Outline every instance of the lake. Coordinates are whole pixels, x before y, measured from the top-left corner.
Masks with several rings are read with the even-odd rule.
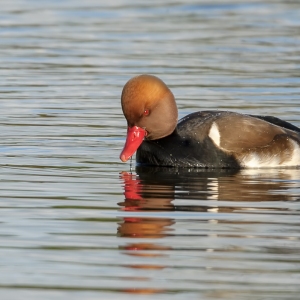
[[[180,117],[198,110],[229,110],[243,113],[276,116],[300,127],[300,3],[296,1],[220,1],[172,0],[144,2],[124,0],[102,1],[71,1],[3,0],[0,6],[0,112],[1,134],[0,161],[0,209],[0,294],[2,299],[221,299],[298,299],[300,290],[300,169],[215,170],[135,167],[135,160],[124,164],[118,159],[126,137],[126,123],[120,105],[122,86],[134,75],[148,73],[160,77],[172,90],[177,100]]]

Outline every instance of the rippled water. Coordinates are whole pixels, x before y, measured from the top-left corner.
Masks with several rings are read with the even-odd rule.
[[[136,298],[181,299],[298,299],[300,290],[300,169],[280,170],[209,171],[188,169],[136,169],[120,162],[118,157],[125,139],[126,124],[120,108],[120,94],[123,85],[132,75],[150,73],[161,77],[171,88],[176,97],[181,116],[200,109],[221,109],[278,116],[300,127],[300,3],[296,1],[158,1],[144,2],[124,0],[105,1],[44,1],[6,0],[1,2],[0,19],[0,112],[1,134],[0,161],[0,208],[0,294],[2,299],[128,299]]]

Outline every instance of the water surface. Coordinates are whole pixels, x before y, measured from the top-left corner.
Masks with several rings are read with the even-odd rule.
[[[202,109],[230,110],[243,113],[275,115],[300,127],[300,4],[296,1],[173,1],[169,0],[141,3],[137,1],[115,0],[107,4],[96,1],[41,1],[1,1],[0,24],[0,113],[1,135],[0,160],[0,211],[0,289],[1,299],[124,299],[141,298],[170,299],[298,299],[300,276],[300,169],[275,169],[232,171],[157,168],[138,168],[119,162],[119,155],[125,139],[126,125],[120,106],[120,93],[125,82],[134,75],[148,73],[161,77],[171,88],[177,100],[180,116]]]

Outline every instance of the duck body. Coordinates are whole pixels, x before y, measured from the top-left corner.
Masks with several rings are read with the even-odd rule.
[[[174,132],[170,135],[161,139],[155,140],[149,140],[145,139],[138,149],[136,159],[138,164],[145,165],[184,167],[221,168],[238,168],[279,167],[288,167],[300,165],[300,129],[289,123],[273,117],[253,116],[224,111],[203,111],[191,114],[180,120]],[[270,130],[276,133],[271,139],[271,136],[265,137],[266,133],[270,134]],[[218,127],[225,122],[227,129],[223,130]],[[251,135],[256,137],[255,142],[251,140],[251,136],[247,132],[251,130]],[[222,134],[230,133],[230,135],[222,139]],[[271,123],[265,120],[274,121]],[[239,143],[234,144],[235,140]],[[274,123],[282,125],[280,126],[274,124]]]
[[[291,167],[300,166],[300,129],[286,121],[270,116],[254,116],[225,111],[201,111],[190,114],[183,118],[177,123],[177,109],[173,95],[159,78],[149,75],[141,75],[132,79],[125,85],[122,95],[122,108],[128,123],[128,131],[126,143],[121,155],[121,160],[125,161],[137,150],[136,161],[140,165],[211,168],[254,168],[277,167]],[[151,93],[153,81],[159,87],[163,84],[163,91]],[[138,92],[140,85],[143,85],[143,94]],[[128,84],[131,92],[127,94]],[[133,97],[128,97],[133,92]],[[139,96],[135,95],[136,91]]]

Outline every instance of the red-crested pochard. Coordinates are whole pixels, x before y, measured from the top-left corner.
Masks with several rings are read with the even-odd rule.
[[[147,165],[189,167],[220,168],[236,168],[283,167],[300,166],[300,129],[292,124],[272,116],[261,116],[247,115],[225,111],[203,111],[190,114],[183,118],[177,123],[178,117],[177,108],[173,94],[163,81],[153,75],[140,75],[129,80],[124,86],[121,97],[122,109],[128,125],[127,138],[120,158],[124,163],[137,151],[136,159],[138,164]]]

